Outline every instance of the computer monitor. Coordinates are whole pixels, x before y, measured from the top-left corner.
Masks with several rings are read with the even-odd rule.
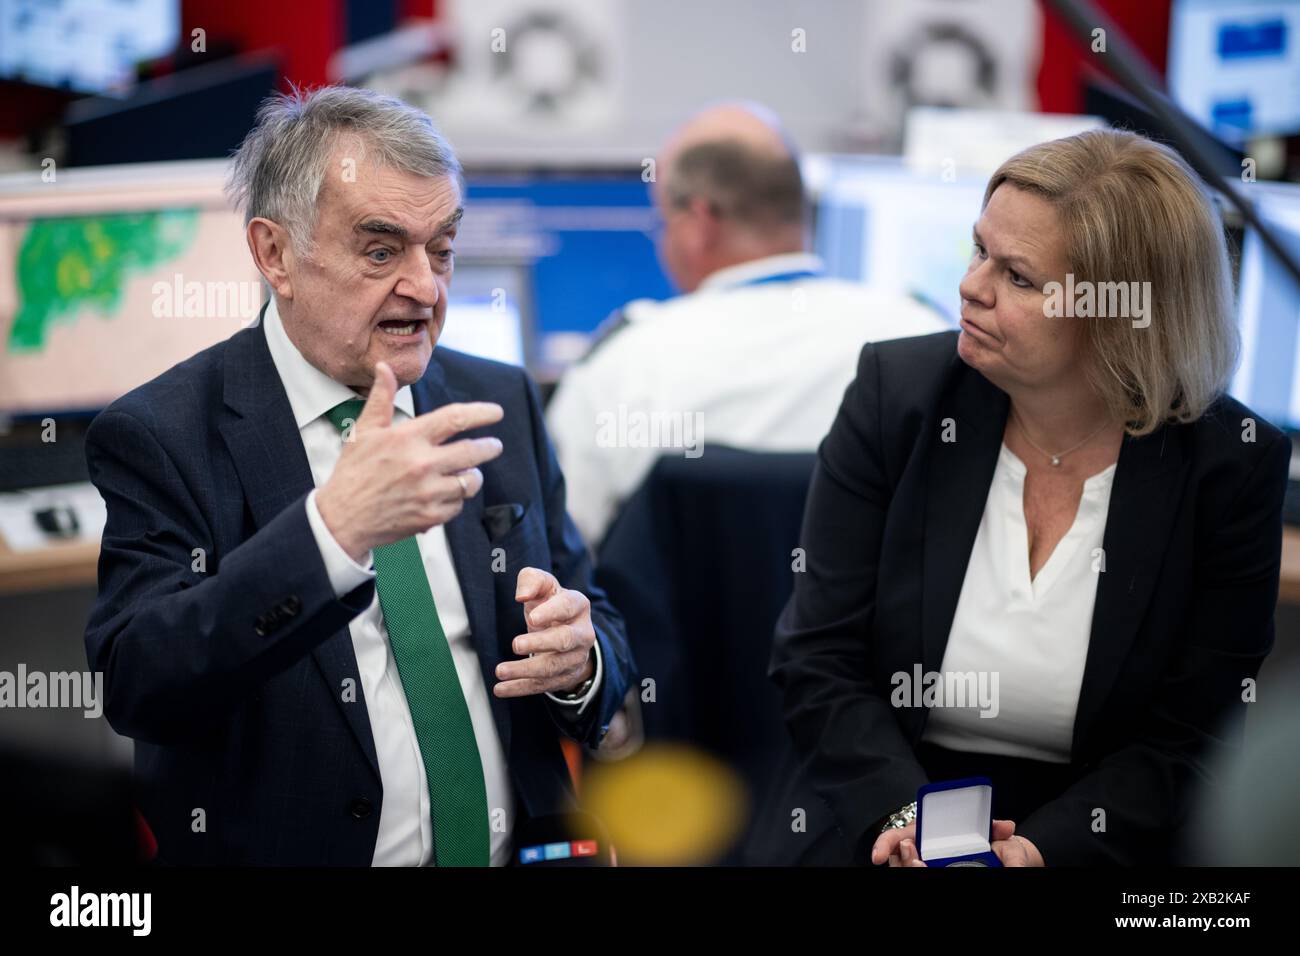
[[[574,170],[550,174],[469,171],[465,216],[457,237],[456,271],[452,286],[453,301],[469,287],[468,267],[507,269],[503,284],[479,289],[505,288],[507,302],[519,303],[525,330],[526,357],[530,368],[545,378],[578,356],[593,331],[616,310],[634,298],[666,298],[674,292],[659,263],[655,246],[658,218],[639,170],[618,173]]]
[[[170,53],[180,41],[180,0],[0,0],[0,77],[21,79],[34,84],[66,88],[80,92],[102,92],[127,84],[133,79],[136,63]]]
[[[1252,229],[1247,229],[1243,240],[1238,283],[1238,307],[1242,343],[1241,360],[1232,384],[1232,394],[1274,423],[1294,430],[1300,427],[1300,325],[1300,283]],[[1250,187],[1256,210],[1294,257],[1300,260],[1300,185],[1257,183]]]
[[[445,320],[436,345],[523,367],[527,360],[534,309],[529,271],[521,266],[458,262],[453,275]]]
[[[960,312],[959,286],[973,253],[972,228],[980,214],[986,179],[982,176],[912,169],[896,157],[815,156],[804,159],[804,174],[815,204],[814,251],[825,261],[828,274],[917,298],[935,308],[956,325]]]
[[[227,164],[217,161],[57,171],[55,181],[43,182],[40,172],[0,176],[0,413],[18,418],[56,413],[91,412],[253,321],[264,299],[263,284],[248,252],[242,218],[230,208],[221,190]]]
[[[1253,135],[1289,135],[1300,131],[1300,4],[1290,0],[1175,0],[1171,12],[1168,78],[1171,95],[1186,112],[1226,141],[1238,143]]]
[[[65,146],[64,166],[83,167],[206,159],[226,159],[237,149],[256,120],[257,110],[266,97],[275,91],[280,65],[276,53],[264,52],[220,59],[140,83],[125,95],[88,97],[72,101],[63,116],[61,132]],[[185,135],[175,135],[175,130],[185,130]]]

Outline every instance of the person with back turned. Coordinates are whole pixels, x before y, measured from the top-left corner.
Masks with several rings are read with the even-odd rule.
[[[656,159],[653,198],[663,224],[658,247],[664,268],[683,294],[663,302],[640,300],[628,304],[605,325],[588,357],[567,371],[547,409],[548,422],[570,487],[570,507],[579,529],[593,546],[599,544],[617,514],[662,454],[697,456],[709,443],[762,452],[812,452],[827,429],[854,371],[854,358],[864,342],[939,331],[950,324],[914,299],[825,275],[824,264],[807,249],[808,205],[795,148],[770,112],[753,104],[723,104],[701,111],[675,132]],[[599,422],[666,422],[672,431],[643,442],[630,426],[626,442]]]

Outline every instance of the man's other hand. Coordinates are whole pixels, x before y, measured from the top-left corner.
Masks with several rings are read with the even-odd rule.
[[[594,674],[592,652],[596,639],[588,598],[579,591],[563,588],[552,574],[536,568],[524,567],[517,578],[516,601],[523,604],[528,633],[514,638],[512,648],[516,654],[530,656],[521,660],[503,662],[496,667],[496,675],[500,681],[493,689],[497,697],[518,697],[547,692],[562,693],[574,690]]]

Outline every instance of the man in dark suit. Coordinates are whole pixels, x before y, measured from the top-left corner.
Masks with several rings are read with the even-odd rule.
[[[574,804],[559,734],[594,748],[618,735],[618,709],[634,673],[621,619],[591,582],[586,550],[565,510],[564,482],[543,425],[537,392],[522,370],[433,347],[444,323],[463,189],[457,160],[425,115],[395,100],[358,90],[331,88],[268,100],[233,163],[232,193],[246,211],[248,245],[273,294],[257,323],[116,401],[94,421],[86,442],[91,476],[107,503],[97,598],[85,635],[90,666],[105,674],[106,713],[115,730],[135,739],[140,799],[163,863],[483,865],[508,862],[516,823],[563,812]]]

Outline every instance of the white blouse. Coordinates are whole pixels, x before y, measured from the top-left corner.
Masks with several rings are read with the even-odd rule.
[[[946,685],[954,674],[968,674],[967,687],[983,686],[990,693],[962,698],[940,694],[921,739],[944,748],[1068,763],[1071,755],[1073,728],[1088,649],[1099,572],[1104,571],[1103,539],[1116,464],[1085,480],[1074,522],[1032,581],[1029,569],[1028,532],[1023,506],[1026,465],[1003,443],[969,561],[940,670]]]

